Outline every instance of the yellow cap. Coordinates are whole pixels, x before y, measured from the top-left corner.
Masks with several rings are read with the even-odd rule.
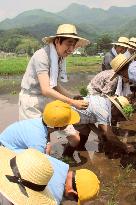
[[[78,113],[79,112],[74,111],[69,104],[63,102],[58,100],[52,102],[47,104],[45,107],[43,114],[43,120],[48,126],[53,127],[61,127],[66,126],[70,124],[75,124],[79,122],[80,121],[80,117]]]
[[[78,205],[80,205],[84,202],[90,201],[90,200],[95,198],[98,195],[100,187],[100,182],[95,174],[91,171],[87,169],[79,169],[81,170],[77,170],[76,173],[75,178],[76,182],[76,186],[78,194]]]

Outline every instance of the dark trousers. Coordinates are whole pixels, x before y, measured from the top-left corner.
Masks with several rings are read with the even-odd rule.
[[[88,139],[89,133],[90,135],[91,127],[90,128],[89,124],[85,125],[81,124],[83,125],[74,125],[74,128],[78,131],[80,132],[80,140],[79,144],[75,147],[72,147],[69,143],[69,141],[64,148],[63,155],[64,156],[72,157],[75,150],[79,151],[80,150],[86,150],[85,147],[85,145]]]

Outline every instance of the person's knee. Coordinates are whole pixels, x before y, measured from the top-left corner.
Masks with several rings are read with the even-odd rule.
[[[80,142],[80,136],[78,131],[77,130],[75,135],[71,135],[67,137],[69,142],[72,147],[76,147]]]

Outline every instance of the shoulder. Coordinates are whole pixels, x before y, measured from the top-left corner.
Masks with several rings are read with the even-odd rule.
[[[43,58],[48,58],[49,57],[48,52],[48,51],[47,47],[44,47],[36,51],[32,57],[33,58],[38,58],[36,59]]]

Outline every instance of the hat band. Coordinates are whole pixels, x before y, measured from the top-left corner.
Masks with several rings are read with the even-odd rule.
[[[16,183],[18,184],[21,191],[25,196],[29,197],[28,195],[25,187],[26,187],[35,191],[43,191],[45,189],[46,185],[41,185],[35,184],[31,182],[21,178],[21,176],[16,163],[16,157],[15,157],[11,159],[10,162],[10,166],[13,172],[14,176],[6,175],[5,175],[10,182]]]
[[[114,100],[119,104],[122,109],[123,109],[123,107],[117,98]]]
[[[77,36],[77,34],[75,33],[59,33],[61,34],[56,34],[56,36],[59,35],[72,35]]]
[[[128,42],[135,43],[136,45],[136,42],[132,41],[130,41]]]
[[[129,45],[129,43],[123,42],[118,42],[116,43],[120,43],[124,44]]]

